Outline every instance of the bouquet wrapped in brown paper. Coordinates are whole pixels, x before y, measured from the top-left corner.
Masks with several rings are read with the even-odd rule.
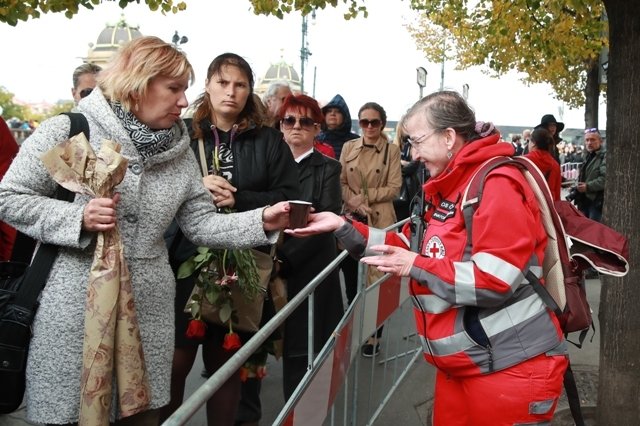
[[[125,259],[118,227],[110,231],[98,233],[93,261],[88,277],[81,385],[79,425],[109,425],[113,389],[112,378],[116,377],[120,417],[126,417],[148,409],[150,397],[143,351],[129,272]],[[51,149],[42,156],[42,161],[56,182],[71,191],[99,198],[112,197],[116,186],[122,181],[127,169],[127,161],[120,153],[120,145],[114,141],[104,140],[98,153],[95,153],[82,132]]]

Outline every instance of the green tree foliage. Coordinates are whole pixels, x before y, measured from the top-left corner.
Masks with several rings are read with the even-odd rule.
[[[513,70],[527,74],[523,81],[529,83],[547,82],[552,86],[558,98],[575,108],[585,105],[585,90],[587,83],[587,71],[598,65],[600,52],[608,43],[607,21],[603,19],[604,5],[598,0],[480,0],[473,2],[462,0],[411,0],[412,8],[422,12],[417,22],[409,26],[410,32],[428,59],[439,63],[443,58],[456,60],[460,68],[466,68],[476,65],[488,67],[492,75],[499,76]]]
[[[37,1],[31,0],[0,0],[0,21],[15,26],[18,22],[40,17],[42,13],[64,13],[69,19],[79,12],[80,7],[92,10],[97,5],[105,1],[118,1],[119,6],[124,9],[133,2],[140,4],[141,0],[41,0]],[[337,7],[340,2],[347,6],[347,11],[344,15],[345,19],[354,18],[361,14],[366,18],[367,12],[363,0],[249,0],[256,15],[272,15],[282,19],[284,15],[294,11],[299,11],[306,15],[316,9],[323,9],[327,7]],[[150,10],[165,13],[171,12],[176,13],[187,8],[186,1],[177,0],[144,0]]]
[[[262,14],[267,16],[272,15],[282,19],[284,15],[294,11],[299,11],[303,14],[307,14],[317,9],[323,9],[327,6],[337,8],[340,2],[348,6],[348,10],[344,15],[344,19],[349,19],[354,18],[361,14],[365,17],[369,16],[364,5],[364,0],[250,0],[255,14],[258,15]]]
[[[61,101],[59,102],[55,105],[48,111],[46,113],[44,118],[48,118],[57,115],[64,112],[68,112],[72,110],[75,104],[74,101],[69,100],[71,101]]]
[[[37,1],[31,0],[0,0],[0,21],[8,24],[14,26],[20,21],[26,21],[29,19],[38,18],[43,13],[59,13],[64,12],[66,17],[71,18],[78,13],[80,7],[92,10],[94,6],[99,4],[104,0],[41,0]],[[161,0],[144,0],[150,10],[165,13],[169,12],[176,13],[181,10],[187,9],[185,1]],[[133,2],[140,3],[140,0],[117,0],[119,5],[123,9]],[[115,0],[105,0],[108,1],[117,1]]]
[[[24,106],[14,103],[14,94],[10,92],[4,87],[0,85],[0,107],[2,107],[2,116],[7,119],[11,118],[16,117],[21,120],[25,120],[28,112]]]

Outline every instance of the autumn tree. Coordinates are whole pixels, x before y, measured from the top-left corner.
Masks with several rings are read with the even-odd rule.
[[[600,86],[599,79],[599,55],[607,43],[607,21],[603,19],[604,5],[598,0],[575,0],[570,2],[562,0],[514,0],[510,1],[480,0],[476,2],[441,0],[411,0],[412,7],[422,12],[417,22],[408,26],[409,30],[426,57],[433,62],[440,62],[443,58],[456,61],[459,67],[484,66],[496,77],[513,70],[523,73],[525,83],[549,83],[553,88],[557,97],[572,107],[585,107],[585,120],[588,127],[597,127]]]
[[[10,92],[4,87],[0,85],[0,106],[2,109],[2,116],[7,119],[15,117],[21,120],[25,120],[27,113],[25,107],[14,102],[14,94]]]

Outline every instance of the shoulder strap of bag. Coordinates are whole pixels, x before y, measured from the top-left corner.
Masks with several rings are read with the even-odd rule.
[[[206,157],[203,138],[199,138],[198,141],[198,146],[202,176],[205,177],[209,174],[207,165],[206,161]]]
[[[50,271],[57,255],[58,247],[52,244],[41,244],[38,249],[30,265],[26,270],[22,285],[18,291],[14,300],[14,304],[23,307],[29,312],[33,309],[37,302],[38,297],[45,285]],[[80,113],[70,113],[62,113],[69,117],[71,125],[70,124],[69,138],[83,132],[88,140],[90,135],[89,126],[85,116]],[[56,192],[56,199],[72,202],[76,194],[59,185]]]

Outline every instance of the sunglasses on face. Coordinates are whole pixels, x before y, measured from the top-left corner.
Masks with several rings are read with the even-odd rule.
[[[312,119],[308,117],[300,117],[298,118],[294,116],[285,116],[281,121],[281,125],[285,130],[289,130],[293,128],[297,121],[301,128],[305,130],[310,130],[315,127],[317,123]]]
[[[379,119],[367,120],[369,119],[359,119],[359,124],[361,128],[367,128],[370,126],[374,128],[379,128],[382,123],[383,122]]]
[[[82,90],[81,90],[79,94],[80,94],[80,98],[84,98],[90,94],[93,90],[93,88],[86,88]]]

